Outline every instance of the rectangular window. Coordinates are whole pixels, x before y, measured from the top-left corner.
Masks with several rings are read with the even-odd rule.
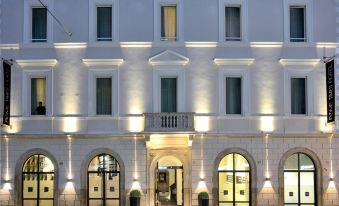
[[[293,42],[305,42],[307,41],[306,30],[306,11],[305,6],[290,6],[290,41]]]
[[[177,78],[161,78],[161,112],[176,112],[177,110]]]
[[[45,8],[32,8],[32,42],[46,42],[47,40],[47,9]]]
[[[175,5],[171,5],[169,6],[161,6],[161,40],[163,41],[167,41],[176,40],[177,38],[177,10],[176,12],[177,7]]]
[[[112,78],[96,78],[96,114],[99,115],[111,115],[112,113]]]
[[[306,90],[306,78],[291,78],[291,114],[306,114],[306,97],[307,99]]]
[[[239,6],[228,6],[226,7],[225,8],[225,40],[228,41],[241,41],[241,7]]]
[[[112,41],[112,7],[97,7],[97,41]]]
[[[241,114],[242,112],[242,79],[239,77],[226,77],[226,114]]]
[[[31,115],[46,115],[46,78],[31,78]]]

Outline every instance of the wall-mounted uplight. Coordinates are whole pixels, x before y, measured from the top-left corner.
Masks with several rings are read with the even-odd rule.
[[[144,129],[144,117],[140,116],[132,116],[134,117],[129,117],[129,131],[132,132],[142,132]]]
[[[262,118],[261,116],[260,123],[260,130],[265,133],[270,133],[274,131],[274,127],[273,118],[272,116],[263,116]]]
[[[12,190],[12,188],[11,181],[7,179],[8,180],[3,180],[3,190],[7,191]]]
[[[195,121],[194,123],[195,127],[194,125],[196,131],[199,132],[205,132],[209,131],[210,127],[209,129],[209,118],[206,116],[195,116],[194,121]]]
[[[63,128],[62,128],[64,133],[69,134],[77,132],[79,130],[78,121],[77,117],[65,117],[63,121]]]

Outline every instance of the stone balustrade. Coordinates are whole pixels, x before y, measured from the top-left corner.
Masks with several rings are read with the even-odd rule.
[[[144,131],[147,132],[156,132],[154,131],[163,132],[167,132],[188,131],[194,131],[194,113],[189,113],[185,112],[187,113],[146,113],[144,114],[145,120],[145,127]]]

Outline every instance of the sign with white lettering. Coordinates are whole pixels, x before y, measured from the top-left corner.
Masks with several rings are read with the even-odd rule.
[[[331,123],[335,122],[335,76],[334,59],[326,63],[326,81],[327,99],[327,123]]]
[[[11,78],[11,65],[5,61],[3,61],[3,65],[4,83],[4,101],[3,120],[3,124],[9,126],[10,124],[10,102]]]

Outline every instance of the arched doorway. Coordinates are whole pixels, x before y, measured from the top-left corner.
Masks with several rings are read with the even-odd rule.
[[[177,158],[173,156],[164,156],[157,161],[155,171],[155,181],[154,179],[155,187],[155,206],[173,206],[184,205],[184,170],[182,162]]]
[[[88,166],[87,173],[87,206],[117,206],[121,205],[120,196],[121,198],[120,192],[121,194],[120,187],[120,166],[117,160],[112,156],[108,154],[99,154],[93,158],[90,162]]]
[[[34,154],[27,159],[24,164],[22,168],[22,206],[53,206],[54,204],[55,178],[55,172],[54,165],[50,159],[44,155],[40,154]]]

